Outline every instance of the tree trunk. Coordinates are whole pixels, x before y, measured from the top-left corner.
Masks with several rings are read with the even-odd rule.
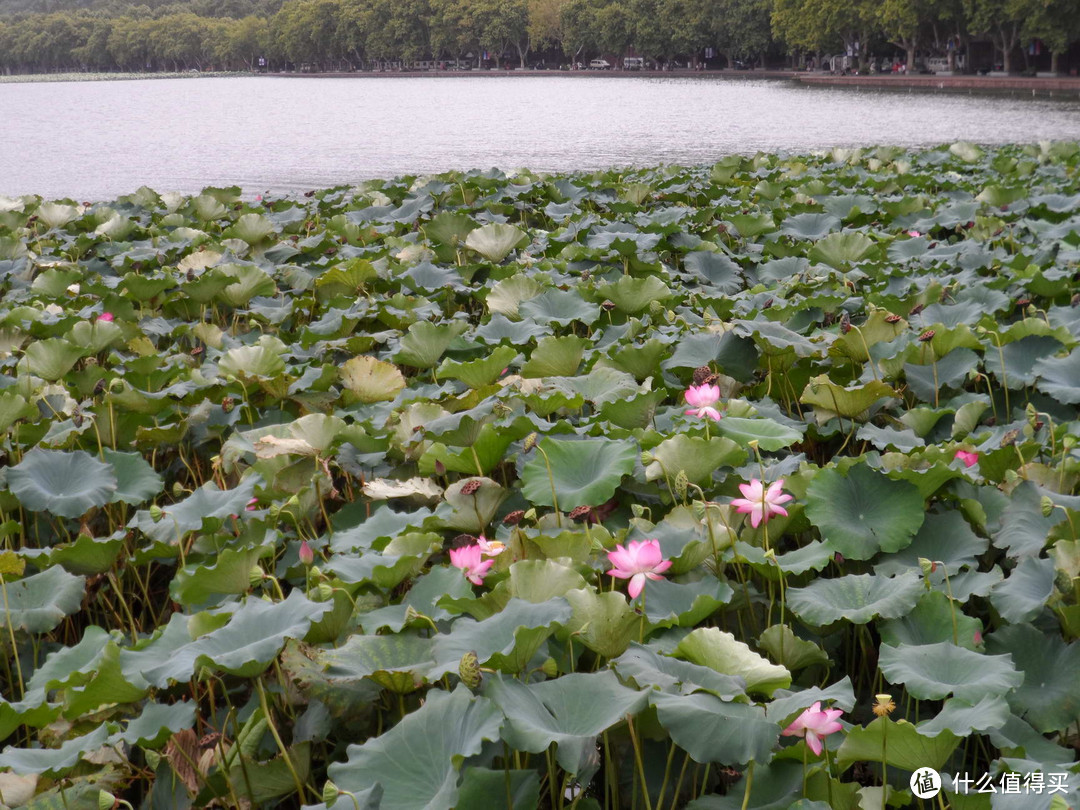
[[[1051,54],[1051,61],[1050,70],[1054,75],[1058,74],[1059,70],[1059,61],[1060,53],[1057,51],[1052,51]]]
[[[917,41],[914,37],[906,42],[906,49],[908,70],[909,74],[916,72],[915,62],[916,54],[916,47]]]

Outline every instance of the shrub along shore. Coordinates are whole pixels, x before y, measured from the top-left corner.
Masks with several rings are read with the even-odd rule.
[[[888,147],[726,158],[711,166],[564,174],[447,173],[245,201],[239,188],[210,188],[193,197],[143,190],[103,203],[0,197],[0,418],[5,466],[0,470],[0,645],[0,791],[33,807],[172,806],[391,808],[836,808],[916,806],[938,770],[948,804],[990,808],[988,784],[1031,809],[1080,804],[1080,498],[1080,144],[1047,143],[985,149],[960,142],[920,152]]]

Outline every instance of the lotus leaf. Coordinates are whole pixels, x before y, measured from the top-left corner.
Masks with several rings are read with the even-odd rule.
[[[65,517],[78,517],[95,507],[100,507],[112,500],[117,489],[117,478],[112,466],[97,460],[84,451],[63,452],[35,448],[25,455],[21,462],[8,470],[7,479],[10,489],[28,510],[45,511]]]
[[[553,506],[566,511],[582,506],[599,506],[613,495],[623,477],[633,471],[638,454],[635,444],[629,441],[600,439],[562,440],[548,437],[539,442],[535,455],[522,469],[523,493],[532,503]]]

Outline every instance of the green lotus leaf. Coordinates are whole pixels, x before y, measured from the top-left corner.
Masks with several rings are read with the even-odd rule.
[[[57,565],[40,572],[15,581],[5,581],[4,610],[0,617],[7,628],[24,630],[30,633],[45,633],[51,631],[63,621],[66,616],[76,613],[80,609],[85,591],[85,577],[71,575]]]
[[[108,641],[94,660],[93,667],[70,675],[62,684],[50,683],[50,688],[61,687],[63,708],[62,717],[73,720],[92,713],[106,706],[138,702],[147,695],[150,686],[139,676],[130,677],[124,670],[121,658],[121,651],[115,641]]]
[[[624,652],[632,640],[638,637],[642,627],[642,617],[632,609],[623,595],[617,592],[598,593],[589,587],[569,591],[564,595],[574,611],[572,617],[566,625],[566,630],[573,635],[574,639],[605,658],[613,658]]]
[[[711,288],[718,293],[725,295],[732,295],[738,292],[742,287],[743,281],[739,265],[724,254],[707,251],[694,251],[686,255],[683,260],[686,269],[695,273],[708,282]],[[772,226],[771,218],[767,223]]]
[[[832,232],[839,230],[842,226],[841,218],[825,213],[815,213],[809,212],[787,217],[780,228],[780,233],[800,239],[820,240]]]
[[[769,452],[775,452],[803,439],[803,433],[796,429],[779,423],[771,419],[732,417],[725,417],[714,426],[717,432],[745,446],[752,441],[756,442],[760,449]]]
[[[664,282],[655,276],[647,276],[640,278],[624,275],[612,284],[601,285],[597,289],[596,294],[610,300],[619,311],[632,315],[644,311],[655,301],[662,302],[671,298],[672,292]]]
[[[575,289],[566,290],[549,289],[544,292],[521,302],[518,307],[518,313],[521,317],[531,319],[542,324],[553,323],[565,327],[575,320],[587,325],[594,323],[600,314],[600,307],[595,304],[585,301]]]
[[[467,325],[460,321],[436,324],[426,321],[416,321],[409,328],[407,333],[401,340],[400,349],[394,356],[395,362],[421,369],[426,369],[435,367],[454,339],[467,329]]]
[[[256,213],[247,213],[240,216],[230,228],[226,229],[222,234],[226,237],[239,239],[253,246],[268,240],[271,235],[276,233],[275,225],[266,216]]]
[[[244,379],[267,380],[277,377],[285,372],[285,362],[277,352],[265,345],[235,347],[223,354],[219,362],[219,368],[223,373]]]
[[[791,685],[791,673],[784,667],[775,665],[751,650],[749,646],[737,640],[732,634],[713,628],[701,628],[692,631],[679,642],[671,653],[675,656],[702,666],[707,666],[723,674],[742,677],[745,681],[747,692],[769,696],[777,689],[786,688]]]
[[[421,708],[408,714],[396,726],[360,745],[348,745],[346,761],[330,764],[327,776],[342,790],[357,794],[379,783],[384,791],[382,806],[403,810],[452,810],[458,803],[460,768],[466,759],[480,753],[484,742],[497,739],[503,720],[497,707],[487,698],[474,696],[461,684],[451,694],[439,689],[429,691]]]
[[[461,245],[465,244],[467,236],[478,227],[477,223],[469,217],[463,214],[456,214],[449,211],[442,211],[421,227],[427,238],[435,244],[447,246],[456,249]]]
[[[0,433],[6,432],[9,427],[20,419],[32,418],[36,413],[36,409],[31,407],[23,396],[15,392],[7,391],[0,395]]]
[[[915,725],[905,722],[895,722],[887,717],[878,717],[864,728],[853,727],[847,734],[837,753],[837,763],[842,771],[859,761],[881,761],[884,751],[887,764],[908,771],[928,767],[940,770],[959,743],[960,738],[948,730],[943,730],[932,736],[922,734]]]
[[[571,673],[549,681],[527,685],[497,674],[485,684],[484,694],[493,700],[506,717],[503,739],[512,747],[533,753],[543,752],[554,742],[557,746],[556,759],[561,767],[569,773],[578,775],[579,781],[587,782],[598,767],[594,754],[597,737],[629,715],[639,712],[647,704],[648,694],[621,686],[613,672],[604,671],[596,673]]]
[[[139,453],[120,452],[105,448],[102,453],[105,462],[113,468],[117,481],[117,487],[111,498],[111,502],[121,502],[133,505],[142,503],[153,498],[163,490],[163,479]]]
[[[7,471],[7,485],[26,509],[33,511],[45,511],[64,517],[80,517],[93,508],[103,506],[112,499],[117,489],[117,477],[111,465],[99,461],[84,451],[66,452],[34,448],[24,456],[22,461]]]
[[[1080,349],[1075,349],[1064,357],[1055,357],[1043,358],[1034,364],[1033,373],[1038,379],[1036,386],[1039,390],[1059,401],[1068,404],[1080,404],[1080,384],[1076,381],[1080,380]]]
[[[999,629],[986,638],[987,651],[998,654],[1009,654],[1024,677],[1023,683],[1006,698],[1012,710],[1042,733],[1064,730],[1080,719],[1080,686],[1075,675],[1080,669],[1080,642],[1065,643],[1057,634],[1048,634],[1028,624],[1016,624]]]
[[[488,294],[486,300],[487,305],[491,312],[498,313],[515,320],[519,318],[520,305],[524,302],[536,297],[542,293],[544,288],[538,281],[524,274],[517,274],[497,282]]]
[[[720,762],[729,764],[755,762],[767,763],[779,739],[780,727],[766,719],[764,710],[756,705],[725,702],[710,694],[675,695],[662,692],[655,692],[649,695],[649,703],[656,708],[660,725],[671,735],[672,741],[699,763]]]
[[[726,221],[732,224],[739,235],[745,239],[752,239],[757,236],[777,230],[777,226],[771,214],[767,213],[759,213],[757,214],[731,214],[727,216]]]
[[[428,673],[435,665],[431,638],[399,633],[392,635],[353,635],[339,647],[319,652],[316,659],[331,680],[344,683],[367,677],[382,687],[399,694],[410,694],[426,682]]]
[[[1042,612],[1055,589],[1055,569],[1052,559],[1029,557],[1020,562],[1005,579],[994,586],[990,595],[990,602],[1006,621],[1016,624],[1033,620]]]
[[[539,339],[529,358],[520,371],[522,377],[533,378],[556,376],[571,376],[577,373],[585,348],[589,342],[582,338],[571,336],[555,337],[550,335]]]
[[[465,246],[479,254],[489,261],[496,264],[502,262],[511,251],[528,243],[529,235],[515,226],[501,223],[490,223],[470,231],[465,239]]]
[[[938,700],[950,695],[972,703],[988,696],[1001,696],[1024,683],[1024,675],[1016,670],[1010,657],[1006,655],[986,655],[959,647],[949,641],[918,646],[902,645],[895,647],[884,643],[879,650],[879,666],[884,676],[892,683],[902,683],[910,694],[919,699]]]
[[[31,373],[51,382],[61,379],[84,355],[83,349],[62,338],[50,338],[34,341],[27,346],[25,353],[26,364]]]
[[[967,163],[974,163],[980,160],[984,154],[981,148],[969,142],[959,141],[949,146],[948,152]]]
[[[650,451],[653,460],[646,467],[646,480],[666,480],[670,484],[680,472],[684,472],[690,482],[699,484],[710,481],[714,472],[722,467],[737,467],[746,461],[748,452],[728,437],[713,437],[709,439],[679,433],[665,440]]]
[[[392,364],[369,356],[359,356],[346,361],[340,369],[342,384],[355,395],[360,402],[371,403],[393,400],[406,385],[405,380],[398,368]]]
[[[248,305],[251,299],[259,296],[266,297],[273,296],[277,291],[273,278],[254,265],[231,265],[218,268],[223,272],[233,281],[223,288],[217,296],[220,300],[232,307],[237,308]]]
[[[568,591],[585,587],[585,582],[579,573],[572,568],[551,560],[520,560],[510,566],[507,588],[509,595],[536,604],[542,604],[553,598],[565,596]]]
[[[445,358],[437,369],[437,376],[444,378],[457,379],[473,389],[480,389],[495,382],[519,355],[515,349],[507,346],[497,346],[488,356],[474,360],[461,362]]]
[[[882,641],[895,647],[900,645],[915,646],[949,642],[972,651],[978,646],[976,639],[981,636],[982,622],[963,613],[960,606],[953,603],[943,591],[938,590],[925,593],[911,612],[899,618],[883,621],[877,625]]]
[[[843,620],[856,624],[865,624],[877,617],[888,619],[903,616],[914,608],[924,590],[921,579],[916,572],[908,572],[892,578],[868,575],[848,575],[833,579],[819,579],[802,588],[788,589],[788,606],[798,616],[811,625],[822,626]]]
[[[656,375],[662,361],[671,351],[670,345],[655,338],[651,338],[640,345],[618,346],[614,349],[609,357],[611,363],[616,367],[633,375],[636,380],[640,382]]]
[[[807,257],[813,262],[820,262],[835,268],[840,269],[850,264],[873,258],[878,258],[882,252],[876,242],[864,233],[848,231],[832,233],[816,242],[809,252]]]
[[[96,538],[88,534],[80,533],[71,542],[54,546],[49,550],[44,550],[38,559],[38,564],[45,562],[54,566],[61,566],[70,573],[87,576],[102,574],[110,570],[116,563],[123,546],[124,532],[119,531],[106,538]]]
[[[81,214],[77,206],[55,202],[47,202],[41,204],[35,212],[39,220],[45,224],[49,229],[62,228]]]
[[[263,559],[274,556],[274,549],[269,544],[245,549],[226,548],[221,550],[210,564],[189,564],[178,570],[169,587],[170,594],[173,600],[189,608],[204,607],[219,601],[221,597],[245,593],[251,589],[250,578],[252,569]]]
[[[919,723],[917,729],[921,735],[933,737],[946,730],[960,737],[965,737],[977,732],[985,732],[998,729],[1006,725],[1009,717],[1009,706],[1002,697],[994,695],[984,697],[974,704],[955,697],[945,701],[937,715],[930,720]]]
[[[819,422],[823,422],[836,416],[864,421],[868,411],[874,404],[883,398],[897,396],[896,392],[886,384],[876,380],[860,385],[845,387],[832,382],[827,375],[821,375],[810,380],[801,396],[800,401],[817,409]]]
[[[74,325],[65,337],[74,345],[81,348],[87,353],[96,354],[121,341],[123,337],[123,330],[113,322],[98,320],[93,321],[80,321]]]
[[[143,670],[143,676],[152,684],[164,689],[169,680],[188,680],[198,666],[208,666],[239,677],[252,678],[264,672],[279,654],[287,639],[302,639],[312,624],[333,607],[332,603],[316,603],[309,600],[298,590],[293,590],[284,601],[272,602],[251,598],[227,617],[227,624],[173,650],[170,660]]]
[[[727,702],[745,695],[745,680],[739,676],[722,674],[707,666],[703,666],[661,654],[650,648],[635,642],[629,645],[629,649],[611,663],[620,678],[631,682],[641,689],[656,689],[674,694],[689,695],[699,691],[710,693]]]
[[[7,746],[0,756],[0,766],[20,775],[39,774],[57,776],[73,769],[81,762],[84,755],[96,752],[108,743],[109,730],[105,725],[101,725],[96,729],[84,735],[68,739],[55,749],[45,749],[40,747],[24,749]]]
[[[482,476],[459,480],[449,486],[442,495],[451,511],[444,519],[449,527],[462,531],[470,531],[481,535],[494,518],[500,506],[509,494],[501,485],[489,478]],[[470,482],[468,493],[462,491]]]
[[[449,633],[435,636],[433,652],[436,663],[429,673],[429,678],[435,679],[449,672],[456,672],[463,655],[471,651],[476,653],[480,663],[511,674],[522,672],[546,638],[554,632],[555,626],[568,623],[572,610],[564,599],[554,598],[535,604],[519,598],[511,598],[500,612],[479,622],[467,616],[455,620]]]
[[[458,797],[458,806],[463,808],[467,807],[486,808],[490,810],[531,810],[540,806],[540,778],[537,770],[494,770],[470,765],[465,770]]]
[[[675,624],[686,627],[692,627],[705,619],[730,602],[734,593],[730,585],[710,575],[704,575],[699,578],[677,582],[667,578],[647,583],[647,598],[643,609],[652,625],[666,625]]]
[[[679,343],[671,357],[663,364],[665,368],[697,368],[703,366],[715,367],[718,371],[739,381],[749,381],[757,369],[758,352],[753,340],[730,332],[720,334],[705,332],[684,337]]]
[[[1007,502],[1007,508],[1001,516],[1000,525],[992,534],[993,546],[1006,550],[1010,558],[1030,558],[1041,553],[1053,528],[1067,519],[1062,510],[1055,509],[1048,516],[1042,513],[1041,493],[1032,481],[1022,481],[1011,493]]]
[[[917,488],[907,482],[893,480],[860,463],[849,468],[846,475],[832,467],[817,472],[807,488],[805,512],[811,523],[819,529],[826,547],[854,560],[868,560],[880,551],[895,552],[909,544],[924,520],[924,501]]]
[[[799,713],[817,702],[830,703],[846,712],[850,711],[855,707],[856,699],[850,677],[845,675],[840,681],[826,688],[812,687],[798,691],[778,690],[774,693],[773,699],[766,707],[767,716],[772,720],[784,726]]]
[[[565,512],[581,506],[599,506],[612,497],[624,476],[633,472],[639,452],[634,442],[601,438],[574,440],[554,439],[549,437],[541,441],[532,457],[522,470],[522,495],[535,505],[554,506]]]
[[[796,637],[790,626],[777,624],[767,628],[758,639],[757,646],[769,655],[771,659],[793,673],[813,664],[828,664],[830,660],[827,653],[815,643]]]

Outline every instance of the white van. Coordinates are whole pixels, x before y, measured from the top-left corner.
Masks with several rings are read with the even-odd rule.
[[[611,68],[611,64],[604,59],[592,59],[589,64],[589,69],[594,70],[608,70]]]
[[[623,62],[623,70],[635,71],[644,69],[644,58],[640,57],[624,57]]]

